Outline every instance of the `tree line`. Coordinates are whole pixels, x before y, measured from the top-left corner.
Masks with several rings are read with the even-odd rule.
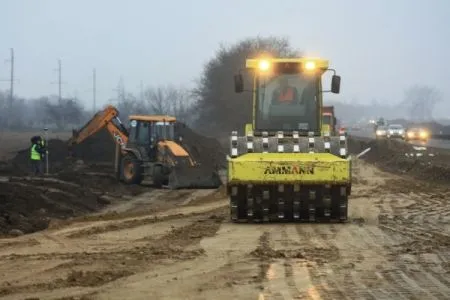
[[[134,113],[145,114],[165,114],[174,115],[181,121],[193,127],[204,134],[211,135],[229,134],[232,130],[242,130],[245,123],[251,122],[251,93],[235,94],[233,83],[233,76],[245,66],[245,59],[265,52],[273,56],[289,57],[300,56],[302,52],[292,46],[288,38],[270,37],[261,37],[247,38],[230,45],[221,45],[212,58],[206,62],[194,88],[189,89],[172,85],[147,87],[139,97],[132,93],[125,93],[123,88],[119,94],[118,99],[110,99],[109,104],[115,105],[119,111],[122,119],[126,120],[127,116]],[[61,129],[67,129],[79,127],[92,117],[93,112],[85,109],[78,98],[64,98],[60,103],[56,97],[41,97],[34,99],[26,99],[18,98],[14,99],[12,110],[8,106],[9,100],[7,92],[0,92],[0,128],[23,129],[32,127],[39,128],[47,127]],[[350,120],[355,117],[369,116],[373,110],[390,112],[396,111],[400,114],[392,117],[404,117],[416,119],[424,119],[431,118],[434,105],[443,99],[440,94],[434,87],[416,85],[407,90],[403,101],[396,106],[400,110],[392,110],[390,106],[384,104],[374,103],[368,105],[336,103],[338,107],[337,112],[342,118]],[[251,87],[251,81],[248,74],[244,72],[244,82],[247,87]]]

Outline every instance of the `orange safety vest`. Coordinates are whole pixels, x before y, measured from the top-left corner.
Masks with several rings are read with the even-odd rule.
[[[294,89],[290,87],[289,87],[279,93],[278,101],[283,102],[292,102],[294,99]]]

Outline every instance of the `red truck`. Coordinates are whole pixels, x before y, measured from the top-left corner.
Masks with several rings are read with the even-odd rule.
[[[323,106],[322,113],[322,132],[326,132],[326,131],[330,132],[331,135],[336,135],[336,130],[337,120],[335,116],[334,107],[335,106]]]
[[[345,127],[343,127],[343,124],[339,124],[339,123],[336,117],[335,118],[334,106],[323,106],[322,113],[322,133],[329,131],[331,135],[340,135],[344,134],[347,135],[347,131]]]

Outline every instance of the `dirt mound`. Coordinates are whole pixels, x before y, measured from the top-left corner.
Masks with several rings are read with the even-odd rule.
[[[357,154],[368,148],[372,149],[361,158],[376,165],[382,169],[391,172],[399,174],[408,174],[420,179],[441,182],[447,182],[450,177],[450,153],[443,150],[439,150],[427,147],[416,146],[399,141],[391,140],[374,140],[350,137],[349,140],[349,149],[352,154]]]
[[[64,141],[56,139],[52,139],[48,141],[49,157],[49,171],[54,172],[60,170],[64,161],[67,156],[67,148]],[[12,168],[12,172],[16,174],[27,172],[32,169],[29,162],[30,156],[30,149],[28,148],[18,151],[15,157],[11,160]]]
[[[182,144],[184,145],[191,154],[195,160],[203,165],[214,168],[221,168],[225,167],[226,161],[226,155],[223,148],[221,144],[217,139],[210,137],[203,136],[197,133],[190,128],[181,123],[178,123],[176,129],[178,133],[182,136],[183,140]]]
[[[99,210],[114,201],[143,193],[152,189],[141,185],[127,185],[117,182],[116,178],[107,172],[102,173],[102,167],[97,167],[96,172],[92,172],[92,166],[79,170],[63,170],[55,177],[3,177],[0,181],[0,234],[12,234],[18,230],[22,233],[30,233],[47,228],[52,219],[64,220],[68,218],[82,216]]]
[[[69,150],[67,142],[59,139],[52,139],[48,141],[49,155],[49,173],[59,172],[65,169],[73,167],[74,160],[83,160],[86,164],[99,163],[106,163],[112,166],[114,162],[116,144],[107,130],[103,129],[85,140],[81,143],[74,146],[72,150],[74,159],[69,159]],[[191,129],[183,124],[177,124],[177,129],[179,133],[183,138],[183,145],[192,155],[196,161],[208,167],[215,168],[222,168],[225,164],[225,155],[220,143],[216,139],[199,135]],[[8,167],[4,166],[0,166],[0,172],[7,173],[22,174],[30,171],[29,152],[28,148],[19,151],[13,159]]]
[[[69,159],[69,150],[67,142],[59,139],[51,139],[48,141],[49,161],[49,172],[52,173],[58,172],[68,167],[72,167],[72,163],[76,160],[82,160],[87,163],[95,163],[104,162],[113,164],[115,152],[115,144],[107,130],[101,130],[81,143],[73,147],[73,154],[76,159]],[[29,153],[29,148],[18,151],[16,156],[11,161],[11,167],[7,169],[13,173],[19,174],[30,170]]]
[[[103,129],[98,132],[92,136],[88,138],[81,143],[74,146],[73,149],[73,155],[77,158],[89,163],[100,162],[108,162],[113,164],[115,157],[115,152],[116,146],[115,142],[108,131],[105,129]]]
[[[14,178],[7,182],[0,182],[0,234],[7,235],[19,235],[25,233],[29,233],[45,229],[52,218],[62,219],[77,216],[98,210],[108,203],[88,189],[70,183],[57,180],[35,180]]]

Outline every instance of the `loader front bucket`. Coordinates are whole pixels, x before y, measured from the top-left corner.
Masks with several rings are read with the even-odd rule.
[[[210,168],[199,166],[192,167],[190,166],[175,166],[169,176],[168,185],[169,189],[214,189],[220,187],[222,183],[221,179],[218,173],[214,170]]]

